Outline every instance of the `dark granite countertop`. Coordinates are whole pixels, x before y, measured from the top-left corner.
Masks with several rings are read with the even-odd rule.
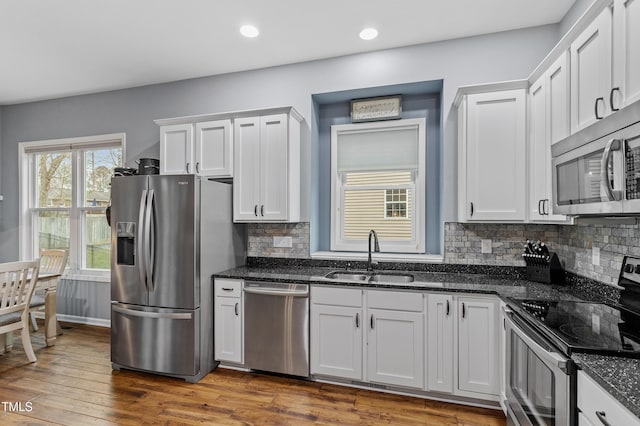
[[[325,279],[325,275],[335,270],[353,271],[353,264],[347,264],[347,269],[342,264],[332,265],[308,263],[299,264],[286,262],[271,263],[267,259],[266,263],[254,262],[248,266],[240,267],[217,273],[213,277],[262,281],[296,283],[335,286],[349,286],[435,292],[455,292],[498,295],[503,300],[510,297],[555,300],[586,300],[598,302],[616,300],[616,290],[609,286],[581,277],[569,274],[564,285],[551,285],[526,280],[521,269],[505,267],[465,267],[465,265],[439,265],[430,270],[406,270],[397,264],[387,268],[382,272],[405,272],[413,275],[416,283],[409,284],[395,284],[356,282],[338,282]],[[585,354],[573,354],[573,358],[587,374],[599,383],[634,414],[640,418],[640,360],[620,357]],[[356,265],[355,269],[362,270],[362,265]]]
[[[632,412],[635,416],[640,417],[640,359],[590,354],[573,354],[572,357],[579,367],[592,378],[624,406]]]
[[[571,286],[542,284],[515,277],[489,274],[409,271],[405,271],[414,277],[414,282],[406,284],[398,283],[343,281],[327,280],[324,276],[329,273],[340,269],[323,267],[249,267],[243,266],[214,274],[214,277],[223,278],[242,279],[252,281],[264,281],[339,286],[349,286],[435,292],[457,292],[498,295],[502,298],[513,297],[558,300],[563,300],[581,298],[576,295]],[[397,272],[386,270],[383,273]]]

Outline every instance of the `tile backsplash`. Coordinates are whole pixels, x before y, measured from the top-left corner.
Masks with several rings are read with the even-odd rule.
[[[636,224],[577,224],[573,225],[541,224],[482,224],[447,222],[444,227],[444,263],[475,265],[525,266],[524,261],[521,256],[526,239],[546,241],[550,251],[555,251],[565,269],[578,275],[609,284],[616,284],[624,255],[640,256],[640,227]],[[310,258],[309,223],[296,223],[294,224],[250,224],[248,228],[248,257]],[[273,236],[290,236],[292,240],[292,248],[274,248]],[[491,253],[481,253],[482,240],[491,240]],[[594,247],[599,258],[598,264],[594,264]]]

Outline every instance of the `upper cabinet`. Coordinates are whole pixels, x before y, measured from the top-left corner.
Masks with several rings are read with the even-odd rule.
[[[569,107],[568,52],[564,52],[547,71],[531,84],[529,89],[528,127],[529,138],[527,155],[528,161],[528,220],[536,222],[566,221],[566,216],[553,214],[551,201],[552,191],[551,144],[569,136]]]
[[[301,137],[301,117],[292,107],[283,112],[272,114],[238,118],[234,120],[234,167],[235,171],[234,182],[234,222],[298,222],[303,220],[304,212],[303,198],[306,192],[302,190],[303,177],[301,173],[306,163]]]
[[[635,0],[615,0],[605,7],[601,12],[571,44],[570,48],[571,62],[571,129],[573,133],[609,115],[640,98],[640,3]]]
[[[458,113],[459,163],[459,215],[461,221],[524,221],[526,216],[526,90],[522,89],[492,91],[484,93],[472,93],[465,96],[460,104]]]
[[[169,124],[160,126],[160,174],[195,174],[207,177],[233,177],[233,143],[232,126],[230,118],[221,120],[199,121],[192,123]]]

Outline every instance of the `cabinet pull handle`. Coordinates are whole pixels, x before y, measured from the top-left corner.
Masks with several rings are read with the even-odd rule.
[[[239,314],[239,304],[240,303],[236,302],[234,308],[235,315],[238,316]]]
[[[190,163],[186,163],[186,173],[189,174],[190,172]]]
[[[462,306],[462,318],[465,318],[466,314],[466,311],[465,304],[463,301]]]
[[[254,205],[254,214],[257,218],[258,214],[258,205],[256,205],[258,204]]]
[[[261,205],[260,210],[261,216],[264,216],[264,205]]]
[[[449,316],[450,312],[450,307],[449,300],[446,300],[446,316]]]
[[[620,87],[615,87],[611,89],[610,94],[610,106],[612,111],[619,111],[619,108],[615,108],[613,104],[614,93],[617,91],[620,92]]]
[[[544,215],[549,215],[549,199],[545,199],[543,205],[543,209]]]
[[[223,287],[222,290],[225,291],[231,291],[235,290],[233,288],[229,288]]]
[[[359,313],[356,313],[355,322],[356,328],[359,328],[360,324],[359,324],[360,322],[359,317]]]
[[[374,328],[374,316],[375,315],[371,314],[370,321],[370,326],[373,331]]]
[[[199,162],[196,162],[196,167],[195,165],[196,173],[200,173],[199,166]]]
[[[470,216],[473,216],[474,212],[474,205],[472,201],[470,204]]]
[[[596,411],[595,413],[597,417],[603,425],[608,426],[610,426],[610,424],[607,420],[606,417],[606,413],[603,411]]]
[[[544,211],[543,202],[544,200],[540,199],[538,203],[538,211],[539,215],[544,215]]]
[[[599,120],[603,118],[603,116],[599,115],[599,112],[598,105],[601,100],[603,104],[605,102],[603,97],[598,97],[595,102],[595,118]]]

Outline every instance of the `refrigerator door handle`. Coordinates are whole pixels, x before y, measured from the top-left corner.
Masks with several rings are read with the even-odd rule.
[[[145,275],[146,271],[145,260],[145,246],[144,242],[145,238],[144,227],[144,222],[146,206],[147,194],[147,190],[143,190],[140,201],[138,223],[138,230],[136,251],[137,263],[139,273],[140,281],[146,284],[146,279]]]
[[[145,241],[145,261],[146,285],[149,291],[154,291],[153,272],[155,252],[154,248],[155,246],[152,223],[152,218],[154,195],[154,190],[148,190],[145,215],[144,230],[146,238]]]
[[[117,306],[112,306],[112,310],[121,314],[134,317],[151,318],[162,319],[185,320],[191,320],[193,315],[192,313],[168,313],[152,312],[136,310],[122,308]]]

